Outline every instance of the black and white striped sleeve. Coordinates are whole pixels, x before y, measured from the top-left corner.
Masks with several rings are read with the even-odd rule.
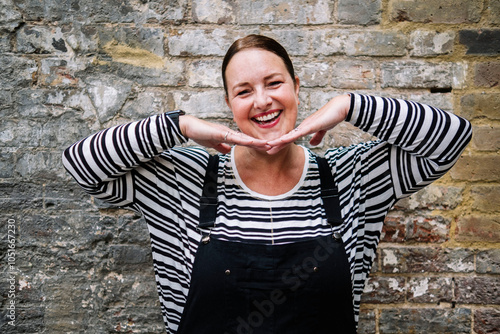
[[[411,194],[445,174],[456,162],[471,139],[472,131],[471,124],[466,120],[453,114],[425,104],[397,99],[351,94],[351,108],[347,120],[359,128],[390,144],[390,159],[389,163],[395,198],[398,199]]]
[[[133,201],[134,193],[131,171],[142,163],[150,160],[164,151],[170,148],[187,141],[180,131],[178,125],[178,113],[168,113],[166,114],[154,115],[142,120],[121,125],[106,129],[92,135],[72,145],[63,152],[62,160],[65,168],[85,191],[94,196],[115,205],[122,206],[129,204]]]

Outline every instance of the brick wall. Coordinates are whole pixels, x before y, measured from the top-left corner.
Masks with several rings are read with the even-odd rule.
[[[130,212],[114,209],[83,194],[61,167],[60,152],[71,143],[99,129],[179,107],[192,114],[230,124],[231,115],[223,100],[219,70],[222,55],[235,38],[251,33],[262,33],[279,39],[291,53],[301,80],[301,118],[341,92],[352,91],[410,99],[434,105],[468,118],[474,125],[474,139],[451,172],[426,189],[397,204],[387,218],[378,254],[363,300],[359,333],[499,333],[500,324],[500,155],[500,0],[459,0],[427,1],[384,0],[290,1],[175,0],[81,1],[59,0],[0,0],[0,197],[1,237],[0,328],[1,333],[159,333],[163,328],[152,270],[147,229],[141,218]],[[332,130],[318,150],[334,145],[346,145],[371,138],[345,123]]]

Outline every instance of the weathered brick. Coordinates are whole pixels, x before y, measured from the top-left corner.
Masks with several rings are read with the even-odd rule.
[[[467,94],[462,97],[460,102],[462,110],[461,115],[466,118],[470,120],[480,117],[486,117],[492,120],[496,120],[500,119],[500,93],[482,93],[480,94]]]
[[[385,219],[380,241],[387,242],[406,242],[410,241],[417,242],[428,242],[432,243],[443,242],[447,240],[449,235],[450,221],[440,216],[425,217],[421,215],[413,216],[406,216],[393,210]]]
[[[500,280],[496,277],[457,277],[455,280],[455,294],[457,303],[470,304],[485,304],[498,305],[500,302]]]
[[[265,35],[275,39],[281,43],[284,47],[286,49],[290,56],[305,56],[309,54],[311,36],[310,32],[306,30],[286,29],[274,29],[264,33]]]
[[[467,47],[466,54],[473,55],[500,55],[500,29],[496,30],[480,29],[482,30],[461,30],[459,33],[459,42]]]
[[[39,210],[43,208],[43,185],[34,183],[29,183],[14,181],[4,181],[0,183],[0,209],[4,214],[9,213],[19,214],[21,210]],[[18,216],[15,220],[19,221]]]
[[[500,180],[500,157],[497,155],[480,155],[482,156],[475,155],[471,156],[467,155],[462,155],[455,165],[451,170],[450,174],[452,178],[457,180],[480,181],[496,181]]]
[[[476,259],[476,272],[482,274],[500,274],[500,249],[492,249],[488,250],[481,251],[477,254]]]
[[[313,51],[315,55],[341,55],[343,54],[351,56],[402,56],[406,54],[407,38],[403,33],[388,31],[358,31],[336,30],[320,30],[313,32],[312,41]]]
[[[381,66],[382,87],[411,88],[448,88],[461,87],[465,79],[464,65],[459,63],[446,63],[442,62],[437,64],[419,61],[392,61],[382,63]]]
[[[473,186],[471,189],[471,194],[473,201],[472,208],[479,211],[487,212],[491,212],[500,211],[500,186]]]
[[[361,1],[357,0],[339,0],[337,8],[338,12],[338,19],[341,24],[371,25],[380,23],[382,9],[380,0]]]
[[[196,22],[205,23],[230,24],[236,22],[236,5],[234,2],[223,0],[210,1],[198,0],[193,0],[192,3],[193,20]]]
[[[245,36],[245,33],[238,36],[232,33],[230,34],[226,31],[222,29],[205,30],[196,29],[194,30],[183,30],[169,36],[167,43],[170,55],[175,56],[223,56],[228,48],[236,38]]]
[[[331,84],[334,88],[341,89],[372,89],[376,87],[376,81],[377,77],[376,72],[376,64],[372,61],[350,60],[340,60],[334,62],[330,72],[332,77]]]
[[[500,13],[500,2],[498,1],[490,1],[488,4],[488,22],[492,25],[500,25],[500,15],[497,14]]]
[[[380,314],[379,323],[379,334],[410,333],[415,333],[438,334],[446,333],[463,334],[469,334],[471,329],[471,310],[466,308],[446,309],[403,309],[382,309]]]
[[[404,277],[385,277],[375,276],[369,278],[365,284],[365,285],[362,297],[362,303],[375,304],[379,304],[400,303],[405,301],[406,289]]]
[[[60,27],[50,28],[52,27],[36,26],[23,26],[17,33],[16,39],[17,43],[17,52],[31,54],[31,53],[38,54],[47,54],[51,53],[58,54],[63,54],[68,52],[68,48],[66,44],[64,35]]]
[[[479,21],[481,17],[481,12],[483,8],[483,0],[449,0],[438,2],[424,1],[426,2],[418,2],[402,0],[397,0],[390,3],[389,9],[391,20],[399,22],[406,21],[428,23],[448,23],[452,24],[469,23],[474,23]]]
[[[490,334],[498,332],[500,328],[500,310],[492,308],[490,309],[481,309],[475,310],[474,315],[474,332],[478,334]]]
[[[359,317],[359,321],[357,330],[357,334],[372,334],[376,332],[376,311],[371,309],[363,308],[365,307],[361,306]]]
[[[410,273],[433,272],[442,272],[465,273],[474,271],[474,254],[471,250],[465,249],[445,249],[432,247],[398,248],[383,247],[381,251],[381,260],[382,266],[380,270],[385,273]]]
[[[407,298],[408,301],[414,303],[433,303],[438,304],[441,302],[453,302],[453,282],[451,278],[445,277],[413,277],[408,279]]]
[[[474,72],[474,84],[479,87],[495,87],[499,85],[500,79],[500,62],[483,62],[475,65]]]
[[[472,144],[475,149],[479,151],[488,151],[495,152],[500,150],[500,128],[491,126],[474,126],[473,133]]]
[[[458,218],[456,230],[456,240],[464,242],[500,242],[500,219],[498,215],[469,215],[467,216],[462,216]]]
[[[453,46],[455,37],[455,33],[450,31],[439,33],[440,32],[430,31],[416,30],[411,33],[410,38],[410,45],[411,49],[410,54],[411,56],[422,57],[427,57],[439,55],[448,54],[453,51]]]

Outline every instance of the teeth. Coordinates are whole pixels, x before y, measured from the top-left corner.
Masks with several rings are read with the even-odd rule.
[[[275,111],[277,112],[273,112],[273,113],[258,117],[254,118],[258,121],[261,122],[265,122],[270,120],[278,116],[279,115],[279,111]]]

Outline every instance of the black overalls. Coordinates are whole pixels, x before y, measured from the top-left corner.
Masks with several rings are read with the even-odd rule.
[[[224,241],[205,235],[200,242],[195,258],[191,279],[190,289],[180,325],[177,333],[184,334],[262,334],[266,333],[293,334],[352,334],[356,332],[354,319],[351,278],[348,262],[341,237],[337,232],[331,235],[288,244],[274,245],[266,245]],[[214,228],[217,205],[217,188],[218,156],[210,156],[200,208],[200,228]],[[338,193],[328,163],[324,158],[316,157],[320,171],[323,206],[329,223],[337,227],[341,222]]]

